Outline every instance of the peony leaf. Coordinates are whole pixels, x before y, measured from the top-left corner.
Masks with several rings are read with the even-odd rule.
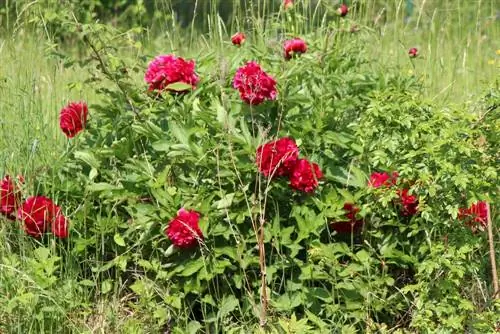
[[[99,169],[100,165],[100,163],[93,153],[86,151],[76,151],[74,154],[75,158],[84,162],[93,168],[97,170]]]
[[[191,84],[189,84],[182,82],[177,82],[167,85],[165,89],[168,90],[174,91],[181,92],[188,90],[192,90],[193,88]]]

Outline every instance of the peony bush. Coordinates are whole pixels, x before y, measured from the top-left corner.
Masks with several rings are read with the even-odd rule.
[[[421,98],[417,81],[398,72],[371,71],[376,61],[364,52],[363,46],[370,35],[340,36],[333,48],[328,39],[289,39],[283,34],[284,57],[281,48],[234,48],[235,55],[202,54],[189,61],[177,54],[158,55],[148,64],[118,58],[104,47],[117,37],[82,27],[81,33],[101,71],[94,83],[102,100],[98,103],[72,102],[60,111],[60,127],[70,143],[61,168],[53,170],[53,177],[39,181],[36,197],[6,175],[1,184],[1,214],[21,222],[24,233],[43,243],[48,232],[59,239],[55,245],[69,253],[78,262],[78,278],[88,293],[105,298],[113,292],[125,297],[125,308],[149,315],[150,322],[143,324],[147,332],[230,332],[263,329],[282,333],[292,326],[299,332],[385,332],[402,327],[411,331],[460,331],[466,328],[493,329],[493,314],[482,311],[487,303],[469,300],[464,282],[474,274],[485,270],[486,233],[488,207],[492,208],[498,182],[495,155],[497,115],[484,111],[499,102],[489,95],[480,114],[459,108],[438,108]],[[239,46],[246,40],[242,31],[226,41]],[[46,194],[57,194],[69,216]],[[284,1],[285,15],[293,15],[293,1]],[[339,8],[340,21],[349,13],[346,4]],[[485,279],[478,288],[492,290]],[[144,74],[142,82],[132,73]]]

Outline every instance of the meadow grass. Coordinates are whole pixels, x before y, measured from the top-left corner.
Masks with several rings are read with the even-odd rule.
[[[441,105],[452,103],[467,103],[482,93],[499,78],[500,68],[500,26],[498,18],[498,2],[494,0],[466,2],[449,0],[443,1],[424,1],[416,1],[412,15],[408,18],[404,1],[388,1],[385,7],[375,6],[375,2],[368,1],[357,11],[351,12],[345,24],[346,29],[357,23],[372,39],[372,43],[367,43],[366,48],[378,60],[379,70],[386,68],[396,69],[417,77],[423,83],[423,95]],[[53,52],[59,49],[48,36],[23,27],[22,21],[21,28],[12,33],[4,33],[0,39],[0,174],[25,174],[28,188],[33,186],[29,181],[44,170],[40,167],[50,165],[66,150],[67,141],[58,127],[58,115],[60,108],[70,100],[85,100],[92,104],[98,99],[92,88],[82,83],[89,73],[77,66],[65,67],[63,61]],[[264,44],[280,35],[273,27],[268,27],[265,18],[269,11],[264,0],[254,2],[261,10],[250,17],[242,18],[248,9],[236,6],[235,14],[227,27],[218,19],[216,11],[209,7],[207,18],[207,31],[204,35],[197,32],[193,24],[182,39],[179,35],[183,32],[174,23],[159,35],[144,35],[142,41],[144,48],[143,53],[152,55],[177,50],[190,55],[202,54],[206,51],[225,53],[230,46],[229,36],[247,25],[243,23],[251,20],[248,43]],[[26,294],[27,298],[44,298],[50,307],[64,307],[63,300],[69,296],[76,299],[81,298],[82,305],[92,300],[88,296],[79,295],[78,289],[71,290],[72,261],[65,258],[62,281],[68,283],[67,294],[60,292],[51,295],[32,275],[30,259],[36,257],[29,242],[19,242],[22,238],[14,227],[2,225],[0,229],[0,258],[4,259],[0,272],[0,285],[13,296]],[[120,303],[118,291],[111,305],[95,304],[96,315],[89,318],[104,328],[109,321],[119,327],[126,315],[116,311]],[[316,22],[322,22],[323,17],[315,10],[316,6],[303,7],[303,15],[311,24],[302,32],[319,39],[322,27],[315,27]],[[410,60],[407,53],[409,47],[417,47],[421,53],[418,58]],[[23,332],[29,325],[28,321],[44,321],[35,319],[20,319],[18,333]],[[21,263],[5,262],[15,250],[20,254]],[[92,325],[75,322],[74,328],[92,330]],[[157,8],[169,10],[168,4]],[[129,322],[130,328],[141,325]],[[101,314],[112,313],[111,319]],[[5,315],[0,312],[0,324]],[[75,319],[83,316],[75,313]]]

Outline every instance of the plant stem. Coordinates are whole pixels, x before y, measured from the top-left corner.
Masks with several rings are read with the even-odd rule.
[[[492,298],[497,299],[499,295],[500,290],[499,289],[498,277],[496,265],[495,252],[493,234],[492,220],[491,217],[490,205],[491,204],[487,203],[487,220],[488,236],[490,255],[491,268],[492,272],[493,288],[494,290]]]
[[[264,235],[264,227],[265,221],[264,217],[260,217],[260,225],[258,242],[259,248],[259,261],[261,273],[261,296],[260,294],[261,302],[260,327],[265,327],[267,320],[267,309],[268,301],[266,283],[266,263],[265,258]]]

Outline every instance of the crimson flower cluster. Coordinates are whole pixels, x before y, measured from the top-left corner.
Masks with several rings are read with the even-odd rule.
[[[290,60],[294,55],[305,53],[307,50],[307,45],[304,40],[303,40],[299,38],[293,38],[295,39],[288,40],[284,42],[284,56],[286,60]]]
[[[299,159],[299,150],[293,138],[284,137],[277,140],[266,143],[258,147],[256,153],[256,163],[260,172],[267,177],[272,178],[283,176],[289,177],[289,186],[293,189],[307,193],[311,193],[317,188],[319,184],[318,180],[323,177],[323,173],[318,165],[306,159]]]
[[[198,245],[204,238],[199,226],[200,213],[193,210],[188,210],[181,208],[178,212],[176,217],[171,220],[165,230],[165,233],[171,241],[173,245],[179,248],[184,249],[192,248]]]
[[[418,200],[416,196],[410,194],[408,189],[398,189],[396,192],[399,198],[399,203],[401,206],[401,211],[400,211],[403,216],[415,216],[418,212]],[[393,172],[389,174],[385,172],[377,173],[379,172],[375,172],[371,174],[369,182],[369,186],[373,188],[377,188],[384,187],[388,188],[396,185],[399,176],[399,172]]]
[[[67,219],[63,214],[61,208],[55,204],[52,200],[44,196],[33,196],[29,197],[22,203],[20,186],[14,183],[13,179],[7,174],[0,183],[0,204],[1,202],[0,212],[8,218],[12,220],[17,219],[23,223],[23,227],[26,233],[33,237],[38,238],[50,229],[53,235],[59,238],[64,238],[68,237],[69,231],[69,225]],[[18,177],[19,183],[25,182],[22,177]],[[17,217],[13,214],[17,212]]]
[[[463,221],[466,225],[470,227],[473,232],[476,232],[478,229],[482,231],[487,226],[488,222],[488,209],[487,202],[483,201],[479,201],[474,203],[468,208],[459,208],[458,218]]]
[[[294,3],[293,0],[284,0],[283,5],[286,11],[287,10],[293,8]]]
[[[251,61],[238,69],[233,79],[233,87],[239,91],[241,99],[249,105],[258,105],[267,100],[275,100],[277,93],[275,79],[267,74],[256,62]]]
[[[199,77],[195,72],[195,63],[193,60],[187,61],[184,59],[171,54],[167,55],[160,55],[150,62],[144,78],[149,85],[149,91],[161,91],[168,90],[168,85],[175,83],[185,83],[191,85],[194,89],[199,81]]]

